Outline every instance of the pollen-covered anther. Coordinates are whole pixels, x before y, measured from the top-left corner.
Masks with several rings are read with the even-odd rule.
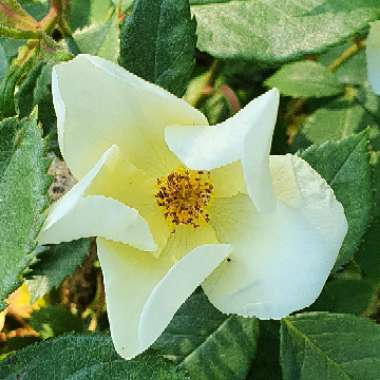
[[[165,217],[169,223],[175,226],[180,224],[187,225],[191,225],[195,228],[200,226],[203,223],[209,223],[209,216],[207,212],[207,207],[213,194],[214,187],[210,182],[210,173],[206,171],[197,171],[180,168],[170,174],[166,177],[157,178],[157,183],[158,191],[155,195],[157,203],[162,209]]]

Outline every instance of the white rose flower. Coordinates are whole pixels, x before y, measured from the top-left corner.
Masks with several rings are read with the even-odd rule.
[[[279,104],[279,92],[274,89],[255,99],[237,114],[219,125],[209,126],[204,115],[179,98],[103,59],[87,55],[79,55],[73,61],[55,66],[53,73],[53,94],[58,123],[59,144],[63,157],[78,182],[68,193],[52,206],[40,236],[41,244],[53,244],[96,235],[99,258],[104,276],[108,313],[112,337],[117,351],[123,358],[130,359],[147,349],[166,328],[176,311],[200,284],[213,305],[223,312],[264,319],[278,319],[309,305],[317,298],[334,264],[347,230],[347,224],[343,209],[328,184],[302,159],[293,155],[270,156],[271,141]]]

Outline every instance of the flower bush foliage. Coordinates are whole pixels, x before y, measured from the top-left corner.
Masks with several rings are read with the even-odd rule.
[[[0,378],[65,379],[69,378],[193,380],[312,379],[376,379],[380,371],[380,305],[379,213],[380,28],[380,5],[369,0],[296,2],[241,0],[0,0]]]

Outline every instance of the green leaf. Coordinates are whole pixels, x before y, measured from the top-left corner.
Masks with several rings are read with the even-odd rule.
[[[380,248],[379,244],[380,228],[380,161],[374,164],[373,173],[374,207],[372,211],[373,219],[370,226],[363,239],[363,241],[358,252],[355,257],[355,261],[359,264],[363,277],[370,280],[376,286],[380,286]]]
[[[2,46],[5,52],[5,54],[8,60],[8,62],[17,55],[19,49],[25,42],[25,40],[18,40],[10,38],[2,37],[0,37],[0,43]]]
[[[12,59],[17,55],[19,47],[26,41],[22,40],[18,40],[10,38],[0,37],[0,84],[6,75],[9,69],[10,64]]]
[[[3,78],[0,84],[0,116],[3,117],[13,116],[16,112],[14,95],[17,84],[18,84],[26,71],[30,68],[32,64],[31,59],[27,63],[21,66],[15,65],[10,67],[8,71]]]
[[[371,0],[337,0],[333,1],[319,0],[305,0],[301,2],[290,0],[232,0],[226,2],[210,1],[203,5],[192,5],[192,11],[197,20],[198,48],[218,58],[241,59],[256,60],[270,62],[284,62],[298,58],[308,54],[314,54],[322,52],[328,47],[334,45],[363,30],[368,26],[368,22],[378,18],[380,11],[378,2]]]
[[[329,141],[334,141],[349,137],[351,135],[364,129],[375,122],[362,106],[355,101],[342,98],[340,99],[335,99],[329,102],[324,106],[318,109],[305,120],[302,132],[312,143],[320,144]]]
[[[5,50],[1,43],[0,44],[0,81],[2,80],[4,76],[8,69],[9,65],[9,61]]]
[[[328,142],[319,146],[315,145],[302,152],[301,157],[307,161],[329,184],[333,189],[337,198],[343,205],[348,222],[349,228],[334,269],[338,269],[350,260],[356,251],[365,232],[369,222],[372,203],[371,178],[368,150],[367,151],[368,140],[367,133],[363,132],[358,134],[337,142]]]
[[[147,80],[157,84],[178,96],[182,96],[185,90],[193,68],[196,39],[195,29],[196,25],[195,20],[191,18],[188,0],[135,0],[132,15],[126,18],[121,31],[120,64],[130,71]]]
[[[122,12],[126,12],[131,8],[133,4],[133,0],[112,0],[113,3],[115,7],[116,7]]]
[[[31,113],[33,109],[36,104],[34,100],[34,96],[33,92],[36,85],[37,80],[41,73],[41,71],[45,63],[41,61],[37,62],[27,75],[27,76],[20,86],[18,91],[15,97],[16,108],[18,113],[21,117],[26,117]]]
[[[114,6],[112,0],[70,0],[70,5],[68,15],[68,22],[70,27],[73,32],[78,31],[91,25],[92,24],[100,24],[106,22],[114,11]]]
[[[91,22],[94,23],[101,23],[106,22],[106,21],[109,17],[109,16],[114,9],[114,6],[112,0],[92,0],[91,3]]]
[[[190,5],[198,5],[207,4],[220,3],[224,3],[232,1],[230,0],[190,0]]]
[[[14,151],[15,147],[16,140],[18,135],[20,126],[18,120],[15,118],[10,118],[3,120],[0,124],[0,181],[3,176],[8,165],[12,158],[12,152]]]
[[[0,309],[4,307],[3,302],[8,295],[15,289],[25,268],[29,265],[33,257],[32,252],[37,244],[36,239],[44,219],[43,212],[47,206],[47,192],[50,181],[47,175],[48,162],[45,156],[45,145],[41,136],[41,132],[34,119],[25,119],[19,122],[14,119],[6,119],[0,123],[0,238]]]
[[[83,380],[87,379],[96,380],[112,379],[149,380],[188,380],[190,379],[164,359],[152,354],[144,354],[135,359],[127,361],[119,357],[115,351],[110,336],[95,335],[68,335],[29,346],[13,355],[6,360],[0,363],[0,378],[4,380],[25,379],[44,379],[65,380],[70,379]]]
[[[15,96],[16,109],[21,117],[28,116],[36,105],[38,105],[38,121],[42,123],[43,128],[46,133],[53,131],[55,132],[56,120],[56,116],[54,110],[52,98],[51,87],[52,68],[58,60],[56,56],[55,58],[48,62],[42,61],[37,62],[31,70],[27,74],[26,78],[21,84]]]
[[[367,72],[366,57],[365,50],[363,49],[353,55],[337,67],[335,71],[335,75],[341,83],[347,84],[358,85],[363,84],[367,79]],[[325,53],[320,57],[319,61],[326,66],[330,64],[336,60],[343,53],[354,44],[352,42],[348,42],[343,44],[336,47],[331,48]]]
[[[119,31],[118,20],[116,16],[114,16],[104,23],[100,24],[94,24],[76,32],[73,36],[82,54],[85,53],[99,56],[107,59],[116,62],[119,54]]]
[[[91,243],[89,239],[82,239],[74,241],[50,246],[48,250],[40,252],[37,257],[39,261],[33,265],[31,275],[35,281],[41,277],[45,278],[45,283],[49,289],[56,288],[60,285],[65,278],[73,273],[78,266],[82,264],[85,258],[89,253]]]
[[[52,69],[56,62],[52,61],[54,62],[49,62],[44,65],[39,76],[38,76],[35,87],[33,92],[34,104],[38,106],[38,117],[44,129],[45,133],[52,131],[56,132],[56,117],[54,109],[51,89]]]
[[[10,339],[9,339],[0,346],[0,361],[5,359],[12,351],[15,351],[23,348],[33,343],[39,342],[40,340],[39,338],[35,337],[31,337],[27,336],[29,337],[17,337]]]
[[[320,296],[311,308],[313,310],[335,312],[336,313],[348,313],[360,315],[368,308],[372,300],[374,293],[374,289],[369,281],[360,279],[351,279],[337,278],[329,281],[325,286]]]
[[[345,314],[309,313],[287,318],[282,321],[281,334],[281,362],[284,380],[339,380],[349,380],[356,379],[375,380],[379,378],[380,368],[380,326],[369,320]]]
[[[197,291],[192,296],[180,309],[176,314],[167,329],[153,346],[153,348],[176,362],[178,366],[188,372],[192,380],[242,380],[246,378],[253,358],[256,352],[256,340],[258,332],[258,321],[254,319],[239,317],[235,315],[227,316],[215,309],[208,301],[203,292]]]
[[[22,6],[27,12],[28,13],[38,20],[40,20],[48,13],[49,9],[49,3],[48,1],[40,0],[20,0],[19,2]]]
[[[281,369],[279,361],[280,343],[280,336],[279,331],[280,325],[278,321],[259,321],[259,337],[257,345],[257,354],[254,361],[253,361],[251,370],[247,380],[282,380]]]
[[[342,93],[344,88],[335,75],[322,64],[312,61],[302,61],[285,65],[266,81],[265,84],[270,87],[277,87],[283,95],[295,97],[320,97],[333,96]]]
[[[70,27],[72,31],[74,31],[79,28],[82,28],[89,24],[90,20],[91,0],[71,0],[69,9],[68,18],[68,22]]]
[[[366,82],[360,88],[358,92],[356,97],[359,103],[371,114],[378,120],[380,120],[379,116],[380,112],[380,97],[374,94],[372,90],[369,87],[368,82]]]
[[[380,285],[380,249],[379,245],[380,227],[380,223],[379,219],[375,219],[364,237],[362,246],[356,256],[356,260],[362,270],[364,276],[367,278]]]
[[[81,332],[84,326],[81,318],[73,314],[66,308],[61,305],[48,305],[48,306],[33,312],[28,322],[33,329],[37,332],[42,339],[47,339],[70,332]]]

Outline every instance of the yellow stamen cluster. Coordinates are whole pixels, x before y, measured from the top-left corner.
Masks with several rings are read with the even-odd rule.
[[[180,224],[191,225],[195,228],[200,226],[204,222],[209,222],[209,216],[206,211],[213,192],[213,186],[210,182],[210,173],[205,171],[197,171],[180,168],[165,177],[158,178],[157,183],[158,191],[155,195],[157,203],[163,210],[165,217],[169,223],[175,226]]]

